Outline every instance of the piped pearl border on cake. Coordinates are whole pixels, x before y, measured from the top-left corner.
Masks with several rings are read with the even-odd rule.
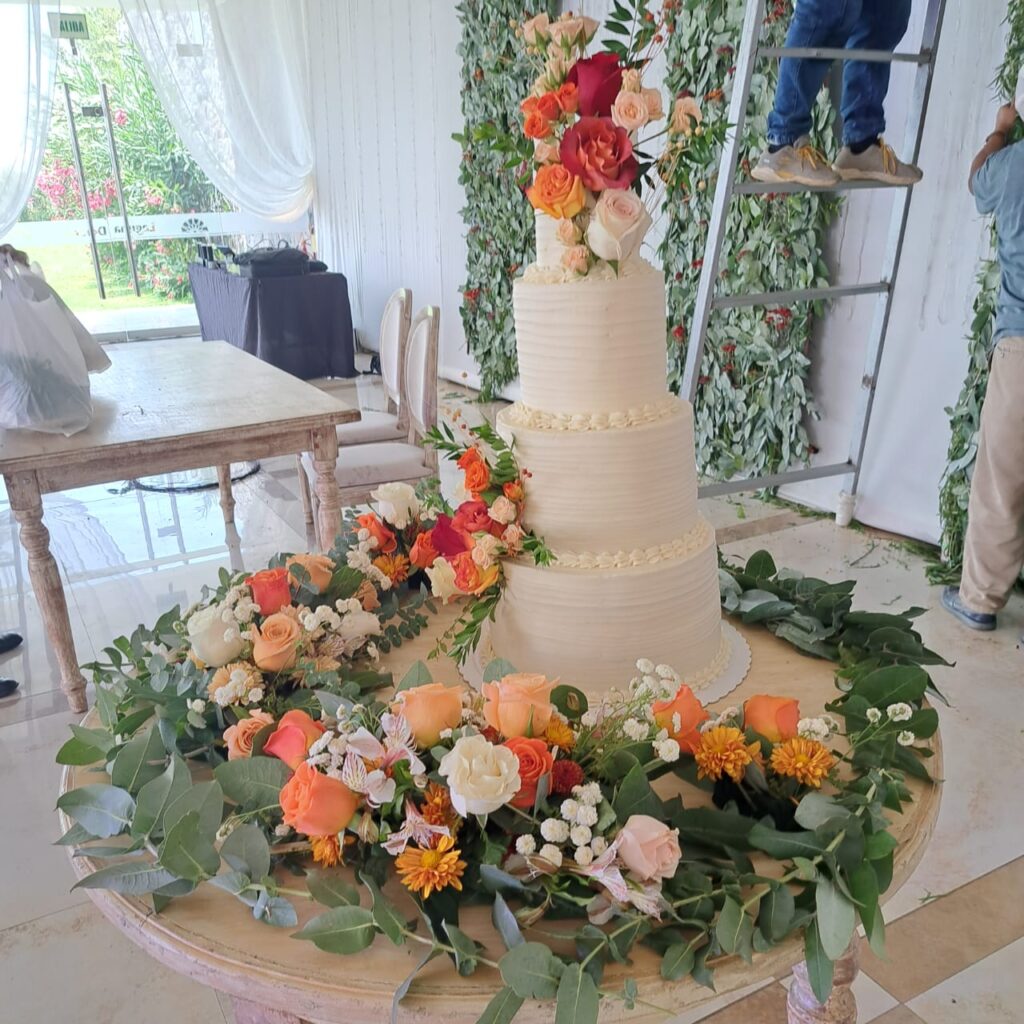
[[[582,432],[629,428],[660,421],[680,413],[685,406],[674,395],[659,402],[645,404],[639,407],[605,413],[552,413],[532,408],[519,401],[504,412],[504,417],[509,424],[525,428],[563,432]]]
[[[668,543],[630,551],[606,552],[582,552],[554,551],[555,566],[582,570],[625,568],[653,565],[670,559],[683,559],[707,546],[714,538],[708,522],[701,517],[695,527],[681,538]]]

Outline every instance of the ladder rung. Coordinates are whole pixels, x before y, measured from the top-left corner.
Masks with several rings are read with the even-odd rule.
[[[781,291],[774,291],[720,296],[713,299],[712,305],[715,309],[740,307],[786,305],[796,302],[836,298],[842,297],[886,293],[891,288],[887,281],[882,282],[831,286]]]
[[[819,59],[889,63],[928,64],[932,59],[932,53],[928,51],[913,53],[848,48],[796,47],[781,47],[761,46],[757,51],[759,56],[773,58]]]
[[[734,194],[774,194],[813,193],[830,193],[834,192],[867,189],[902,188],[911,187],[906,184],[895,185],[883,182],[868,180],[841,180],[834,185],[820,186],[810,186],[797,182],[762,182],[751,179],[735,183],[732,190]]]
[[[760,477],[753,477],[708,484],[698,487],[698,498],[706,498],[729,494],[775,487],[810,480],[845,475],[855,472],[856,467],[851,461],[842,463],[798,468]]]

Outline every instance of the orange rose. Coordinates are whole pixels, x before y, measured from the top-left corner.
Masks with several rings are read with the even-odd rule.
[[[481,460],[473,463],[465,469],[464,483],[465,489],[475,496],[487,489],[490,483],[490,471],[485,461]]]
[[[298,554],[293,556],[286,562],[289,569],[296,565],[302,567],[309,576],[309,584],[322,594],[327,590],[330,585],[335,568],[335,563],[325,555],[319,554]],[[293,578],[296,587],[299,583]]]
[[[684,684],[679,689],[672,700],[655,702],[652,707],[655,720],[659,728],[667,729],[671,737],[678,742],[681,750],[692,754],[700,741],[699,725],[708,719],[709,715],[689,687]]]
[[[533,207],[557,219],[571,219],[584,208],[586,199],[582,182],[580,178],[566,169],[562,163],[552,163],[538,168],[533,184],[527,189],[527,196]]]
[[[496,582],[499,574],[499,568],[496,563],[482,570],[473,559],[472,551],[465,551],[450,560],[455,572],[455,585],[463,594],[480,594]]]
[[[534,111],[526,116],[523,129],[524,134],[527,138],[540,140],[546,138],[551,135],[551,127],[550,122],[539,113],[539,111]]]
[[[503,492],[505,497],[514,502],[519,502],[523,500],[524,496],[524,490],[521,480],[517,479],[512,481],[508,482],[503,485]]]
[[[397,695],[391,709],[394,714],[401,714],[409,724],[416,742],[420,747],[429,748],[439,741],[442,730],[455,728],[461,722],[463,689],[458,686],[450,687],[440,683],[431,683],[403,691]]]
[[[275,568],[260,571],[247,578],[245,582],[250,587],[254,601],[259,607],[260,613],[265,616],[272,615],[291,602],[291,597],[288,573],[285,568]]]
[[[525,115],[529,115],[537,111],[539,101],[539,97],[531,95],[525,98],[520,104],[520,110]]]
[[[343,830],[353,818],[358,805],[358,797],[340,781],[322,774],[303,761],[297,768],[293,776],[280,791],[279,800],[283,813],[283,822],[301,833],[310,836],[335,835]]]
[[[292,709],[283,715],[275,730],[268,739],[263,749],[265,754],[277,757],[294,770],[303,763],[310,747],[325,732],[325,728],[320,722],[313,720],[304,710]]]
[[[368,530],[371,536],[377,540],[378,544],[376,550],[380,554],[389,554],[396,549],[397,543],[394,533],[384,525],[374,512],[370,512],[356,518],[359,527]]]
[[[564,113],[571,114],[577,111],[579,103],[578,91],[576,83],[566,82],[557,90],[557,98],[561,109]]]
[[[559,119],[562,113],[562,108],[557,94],[553,92],[549,92],[542,95],[539,99],[536,108],[536,112],[549,121],[555,121]]]
[[[251,757],[253,742],[257,734],[268,725],[273,724],[273,716],[266,712],[259,710],[250,711],[250,716],[242,719],[225,730],[223,736],[228,748],[228,760],[247,758]]]
[[[542,777],[550,776],[553,765],[553,755],[543,740],[520,736],[507,740],[504,745],[516,755],[519,763],[520,788],[514,798],[509,802],[512,806],[522,809],[532,809],[536,801],[538,786]]]
[[[480,690],[485,699],[483,714],[487,723],[501,735],[507,738],[543,735],[549,724],[553,708],[550,697],[556,682],[540,674],[514,673],[494,682],[484,683]]]
[[[743,708],[743,723],[745,729],[750,729],[772,742],[777,743],[791,739],[798,735],[798,724],[800,717],[799,704],[795,699],[763,695],[755,695],[746,701]]]
[[[302,633],[301,627],[295,619],[280,611],[267,617],[261,627],[255,626],[251,627],[255,635],[253,642],[253,660],[260,669],[269,672],[280,672],[292,667],[296,660],[298,643]]]
[[[439,553],[434,546],[432,536],[432,529],[418,534],[410,552],[410,562],[419,569],[424,569],[432,567]]]

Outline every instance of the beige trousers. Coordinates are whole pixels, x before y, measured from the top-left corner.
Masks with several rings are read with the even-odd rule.
[[[1004,606],[1024,563],[1024,337],[1007,337],[999,341],[993,353],[988,387],[982,411],[978,450],[971,487],[963,570],[960,591],[962,601],[971,610],[982,613],[995,613]]]

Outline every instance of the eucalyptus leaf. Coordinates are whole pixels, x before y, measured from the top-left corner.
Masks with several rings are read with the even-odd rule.
[[[680,942],[669,946],[662,958],[660,969],[661,978],[671,981],[678,981],[690,974],[695,960],[694,942],[684,943]]]
[[[820,941],[817,923],[812,921],[805,929],[805,959],[809,983],[813,992],[820,1004],[826,1004],[832,988],[834,969],[834,963],[825,952]]]
[[[258,826],[247,823],[235,827],[221,846],[220,853],[222,858],[237,871],[245,872],[251,878],[258,879],[267,875],[270,870],[271,857],[270,848],[264,833]]]
[[[73,889],[83,888],[88,889],[99,888],[106,889],[127,895],[136,896],[151,893],[175,881],[176,876],[165,868],[152,862],[130,861],[108,866],[82,878],[74,885]]]
[[[499,990],[486,1006],[475,1024],[509,1024],[515,1018],[525,999],[516,994],[511,987],[505,986]]]
[[[280,760],[274,757],[253,757],[226,761],[217,767],[214,774],[223,789],[224,795],[245,810],[272,809],[279,806],[279,793],[291,774],[291,770]]]
[[[392,1024],[398,1024],[400,1003],[407,994],[411,985],[419,971],[432,959],[440,954],[440,950],[436,948],[425,948],[410,972],[397,987],[393,996],[390,1020]]]
[[[791,890],[784,884],[773,885],[762,898],[758,915],[758,925],[765,937],[773,942],[777,942],[784,938],[788,932],[795,912],[795,901]]]
[[[815,887],[815,901],[817,912],[817,925],[820,943],[826,955],[834,961],[838,959],[845,953],[853,935],[855,924],[855,907],[842,893],[834,881],[826,877],[819,877]]]
[[[97,838],[108,838],[121,833],[130,828],[135,810],[135,802],[128,792],[114,785],[92,784],[71,790],[61,795],[57,802],[57,807],[90,833]]]
[[[126,790],[134,795],[148,782],[162,774],[166,765],[166,752],[158,732],[154,727],[135,735],[120,750],[114,758],[111,768],[111,783]]]
[[[372,914],[374,922],[393,944],[400,945],[404,943],[405,920],[390,901],[385,897],[374,879],[366,874],[362,874],[360,878],[370,893]]]
[[[358,889],[348,881],[345,873],[335,870],[312,869],[307,875],[306,882],[310,894],[315,901],[331,908],[347,906],[359,906],[360,896]]]
[[[192,785],[190,773],[187,765],[179,755],[174,754],[166,768],[160,775],[146,783],[138,793],[136,810],[131,831],[133,836],[144,839],[162,830],[163,817],[167,809],[177,798],[185,793]]]
[[[857,912],[864,927],[865,934],[874,953],[881,959],[885,959],[885,929],[879,903],[878,881],[874,870],[870,863],[865,863],[856,867],[849,875],[849,886],[853,896],[857,901]]]
[[[311,941],[319,948],[327,952],[343,954],[355,954],[366,948],[373,942],[376,932],[371,911],[357,906],[339,906],[314,918],[291,937]]]
[[[220,858],[210,838],[202,829],[198,811],[190,810],[168,828],[164,840],[159,849],[159,863],[174,875],[189,881],[200,881],[211,877],[216,874],[220,866]]]
[[[433,681],[431,673],[427,665],[422,661],[417,661],[410,668],[396,687],[396,693],[409,689],[429,684]]]
[[[517,670],[509,661],[501,658],[492,659],[484,668],[483,675],[483,682],[490,682],[497,681],[508,675],[515,674]]]
[[[571,963],[565,967],[558,984],[555,1013],[555,1024],[597,1024],[599,1010],[599,996],[597,987],[592,977],[577,963]]]
[[[564,965],[545,944],[529,941],[515,946],[504,954],[498,963],[504,983],[522,998],[550,999],[556,996]]]
[[[166,835],[189,811],[197,814],[199,831],[212,842],[221,824],[224,811],[224,797],[220,786],[215,780],[195,784],[186,789],[167,806],[163,815],[162,829]]]
[[[492,921],[496,930],[499,934],[508,950],[525,941],[515,915],[500,892],[495,892],[492,908]]]
[[[459,975],[468,976],[474,973],[478,964],[479,946],[475,941],[451,922],[446,920],[443,924],[443,928],[454,951],[455,962]]]

